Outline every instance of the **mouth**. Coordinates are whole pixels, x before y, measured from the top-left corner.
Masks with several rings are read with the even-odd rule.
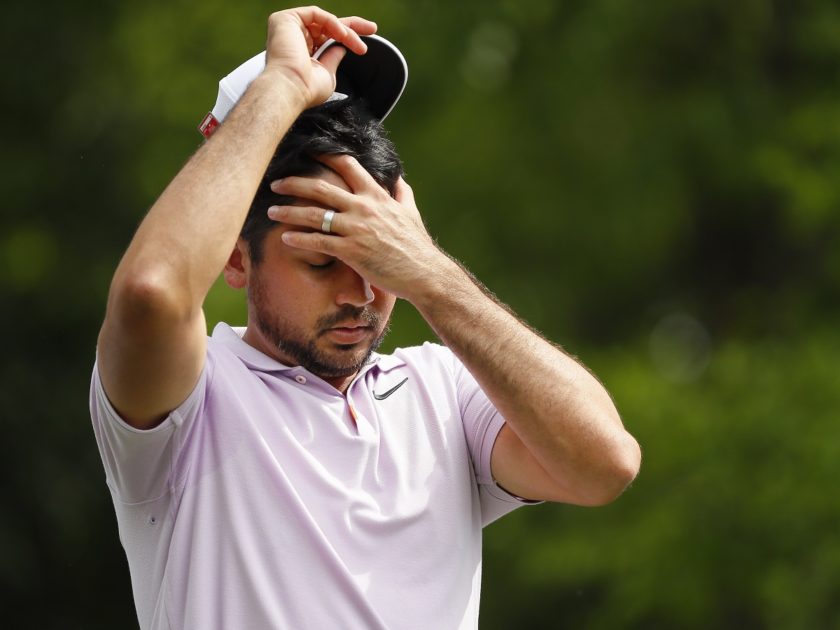
[[[331,327],[325,330],[323,334],[331,340],[340,345],[351,345],[361,342],[372,334],[373,329],[370,325],[359,322],[347,322],[340,325]]]

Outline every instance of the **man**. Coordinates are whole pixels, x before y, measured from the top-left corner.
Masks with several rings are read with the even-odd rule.
[[[310,55],[330,38],[359,55],[377,26],[359,17],[342,19],[312,6],[271,15],[264,66],[223,124],[173,180],[145,217],[115,273],[98,345],[91,395],[92,418],[129,563],[140,625],[144,628],[473,628],[477,627],[482,525],[528,501],[548,500],[598,506],[617,497],[638,472],[640,448],[624,429],[608,394],[587,370],[517,320],[435,244],[426,232],[394,151],[354,98],[320,105],[332,94],[344,48],[335,45],[315,61]],[[375,353],[397,297],[410,301],[443,341],[382,356]],[[221,270],[230,286],[248,288],[248,323],[243,331],[220,324],[208,340],[201,303]]]

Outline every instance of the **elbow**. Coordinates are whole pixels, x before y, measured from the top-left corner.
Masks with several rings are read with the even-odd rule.
[[[142,329],[185,320],[189,317],[191,310],[188,300],[184,298],[184,293],[170,277],[168,273],[149,269],[141,273],[129,274],[115,277],[110,290],[106,318],[138,332]]]
[[[622,430],[605,461],[605,469],[600,486],[597,492],[593,493],[591,505],[597,506],[609,504],[621,496],[635,479],[640,469],[641,461],[641,450],[637,441],[628,433]]]

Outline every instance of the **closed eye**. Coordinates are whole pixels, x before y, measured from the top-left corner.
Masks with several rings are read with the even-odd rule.
[[[324,269],[328,268],[334,264],[335,260],[336,259],[331,259],[321,264],[315,264],[309,263],[309,267],[313,269]]]

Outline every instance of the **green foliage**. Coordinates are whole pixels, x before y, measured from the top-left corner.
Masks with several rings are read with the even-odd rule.
[[[840,431],[834,418],[840,399],[832,356],[840,347],[835,331],[823,331],[794,342],[782,339],[749,344],[733,340],[715,348],[704,376],[692,384],[674,383],[667,374],[653,369],[643,345],[597,354],[602,373],[626,419],[644,446],[644,471],[623,499],[607,508],[590,509],[556,506],[524,510],[489,528],[484,607],[485,627],[511,628],[524,613],[527,627],[645,628],[668,627],[830,628],[840,623],[835,605],[839,547],[832,525],[840,516],[840,508],[831,498],[831,489],[840,471]]]
[[[839,626],[840,547],[835,531],[840,509],[833,492],[840,470],[839,390],[835,367],[840,341],[833,324],[838,314],[840,167],[840,8],[827,0],[796,2],[689,0],[632,3],[609,0],[334,1],[328,9],[371,17],[403,49],[410,66],[410,86],[388,123],[428,224],[440,242],[527,320],[584,360],[604,380],[645,453],[642,474],[619,502],[597,510],[554,505],[521,510],[487,529],[482,628],[827,628]],[[194,128],[214,101],[218,79],[263,46],[268,4],[152,0],[143,4],[103,3],[82,8],[56,2],[9,7],[0,26],[0,48],[11,66],[4,78],[4,139],[0,146],[5,198],[0,215],[0,282],[6,331],[0,400],[8,447],[0,465],[7,501],[0,527],[0,588],[13,604],[7,617],[23,628],[130,628],[134,618],[126,569],[84,402],[110,276],[144,211],[201,141]],[[207,301],[208,322],[243,320],[242,296],[218,284]],[[432,334],[409,305],[399,305],[390,346],[421,342]]]

